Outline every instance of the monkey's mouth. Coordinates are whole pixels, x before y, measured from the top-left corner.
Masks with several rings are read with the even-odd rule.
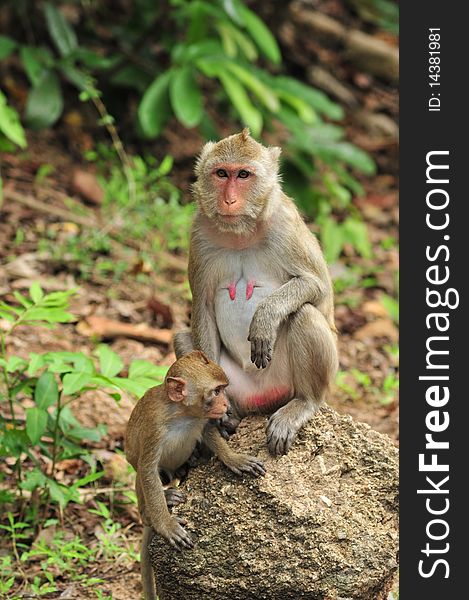
[[[236,221],[236,220],[241,218],[244,215],[238,214],[226,214],[218,213],[218,216],[223,220],[230,222]]]
[[[226,411],[222,411],[224,412],[212,413],[211,413],[207,416],[211,419],[219,419],[223,417],[226,413]]]

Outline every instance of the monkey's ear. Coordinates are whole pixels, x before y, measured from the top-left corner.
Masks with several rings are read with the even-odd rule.
[[[200,153],[196,161],[194,172],[198,177],[201,173],[202,165],[207,157],[212,151],[216,144],[210,141],[205,144]]]
[[[166,377],[166,388],[168,396],[172,401],[177,402],[181,402],[187,397],[188,393],[187,386],[187,382],[183,378],[177,377]]]
[[[207,356],[203,351],[197,350],[196,352],[201,360],[206,364],[209,364],[209,360]]]
[[[281,152],[281,148],[279,147],[269,147],[268,150],[270,155],[273,162],[277,162],[280,156]]]

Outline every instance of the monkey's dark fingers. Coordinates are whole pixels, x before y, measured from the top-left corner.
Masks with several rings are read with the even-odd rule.
[[[233,463],[227,465],[236,475],[240,476],[244,473],[248,473],[254,476],[263,476],[266,472],[262,462],[255,457],[250,456],[241,454],[236,456],[236,458]]]
[[[271,359],[272,355],[272,348],[271,344],[268,340],[256,339],[252,339],[251,342],[251,360],[259,369],[262,368],[263,369],[267,367]]]
[[[286,454],[289,450],[295,438],[296,433],[296,429],[292,427],[277,413],[276,413],[270,417],[267,427],[267,443],[270,453],[274,455]]]
[[[295,436],[294,432],[288,431],[281,433],[277,431],[272,431],[267,438],[267,442],[270,453],[275,456],[280,455],[286,454],[289,450],[293,442]]]
[[[193,547],[194,543],[191,537],[187,531],[177,523],[175,523],[175,526],[170,533],[166,536],[171,545],[175,548],[179,550],[185,549],[189,549]]]
[[[262,462],[258,459],[256,457],[248,456],[245,464],[240,468],[244,471],[249,473],[254,476],[263,476],[266,474],[266,470]]]
[[[169,507],[175,506],[184,502],[185,502],[185,495],[180,491],[173,488],[168,488],[170,489],[165,490],[164,495],[165,493],[166,502]]]

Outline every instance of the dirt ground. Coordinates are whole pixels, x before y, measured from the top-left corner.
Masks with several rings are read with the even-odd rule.
[[[92,352],[100,338],[96,325],[102,317],[133,326],[144,324],[156,330],[175,330],[189,323],[190,315],[186,269],[187,256],[182,252],[170,255],[165,250],[157,260],[157,270],[147,263],[136,245],[113,240],[108,259],[125,264],[118,278],[104,274],[83,278],[78,255],[58,255],[52,251],[50,240],[55,240],[58,248],[71,238],[78,238],[88,229],[87,221],[95,223],[97,230],[105,230],[99,203],[92,200],[92,194],[78,186],[74,177],[77,170],[95,176],[94,169],[82,159],[84,150],[93,146],[96,130],[83,119],[79,123],[67,118],[52,131],[29,134],[27,152],[3,155],[1,164],[5,198],[0,207],[0,299],[11,302],[13,290],[27,291],[33,281],[39,281],[45,291],[78,289],[71,307],[77,322],[48,329],[20,326],[8,341],[8,353],[26,357],[28,353],[61,350]],[[352,67],[336,52],[321,52],[320,60],[352,89],[359,111],[355,107],[347,108],[344,124],[350,140],[371,153],[378,166],[377,176],[360,179],[366,194],[352,201],[364,218],[374,254],[370,259],[361,258],[352,247],[346,247],[340,259],[330,267],[333,280],[347,282],[336,286],[336,323],[338,330],[341,379],[331,391],[327,402],[340,413],[346,413],[387,435],[397,444],[399,413],[397,385],[388,385],[398,379],[398,328],[396,319],[386,307],[383,297],[397,298],[398,264],[397,135],[386,135],[363,118],[363,114],[383,114],[390,124],[396,126],[398,107],[397,89]],[[99,442],[89,446],[107,474],[100,482],[102,498],[114,500],[113,518],[119,521],[127,545],[137,545],[141,529],[135,505],[122,502],[121,493],[114,490],[115,481],[131,490],[132,484],[122,454],[125,425],[133,405],[132,399],[124,397],[119,406],[105,394],[88,392],[73,404],[74,415],[86,426],[107,425],[109,433]],[[174,157],[173,177],[188,202],[193,158],[203,140],[174,123],[152,151],[160,159],[170,152]],[[105,581],[101,591],[116,600],[136,598],[140,588],[138,563],[106,558],[104,554],[94,568]],[[175,358],[170,343],[136,339],[123,335],[110,335],[104,338],[128,365],[131,360],[141,358],[163,365],[170,365]],[[79,535],[88,543],[97,543],[94,534],[99,521],[87,509],[94,505],[92,498],[83,505],[70,505],[64,514],[62,525],[67,535]],[[46,596],[52,598],[96,598],[93,592],[65,579],[60,592]],[[62,476],[65,484],[87,473],[86,462],[76,459],[73,463],[63,465]],[[284,41],[288,64],[304,62],[302,48],[288,47]],[[324,6],[332,15],[337,9],[337,2],[324,2]],[[44,175],[42,165],[52,165],[53,169]],[[351,271],[359,274],[354,278],[345,278]],[[396,37],[388,36],[390,43],[397,44]],[[7,463],[1,467],[8,478]],[[318,231],[314,223],[310,223],[312,231]]]

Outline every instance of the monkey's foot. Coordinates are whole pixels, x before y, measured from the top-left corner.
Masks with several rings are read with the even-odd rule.
[[[241,475],[246,472],[256,477],[265,475],[266,471],[264,465],[258,458],[243,454],[234,454],[225,465],[237,475]]]
[[[280,409],[271,416],[268,422],[266,431],[267,435],[267,443],[269,450],[272,455],[279,455],[286,454],[289,450],[293,442],[297,432],[297,428],[292,427],[291,423],[286,420],[281,412],[282,409]]]
[[[172,488],[167,488],[169,489],[164,490],[165,500],[166,498],[166,503],[168,507],[172,507],[182,503],[186,501],[185,495],[180,491],[176,489]]]
[[[195,545],[189,533],[180,525],[186,523],[183,518],[173,517],[157,531],[170,543],[172,547],[178,550],[189,549]]]

